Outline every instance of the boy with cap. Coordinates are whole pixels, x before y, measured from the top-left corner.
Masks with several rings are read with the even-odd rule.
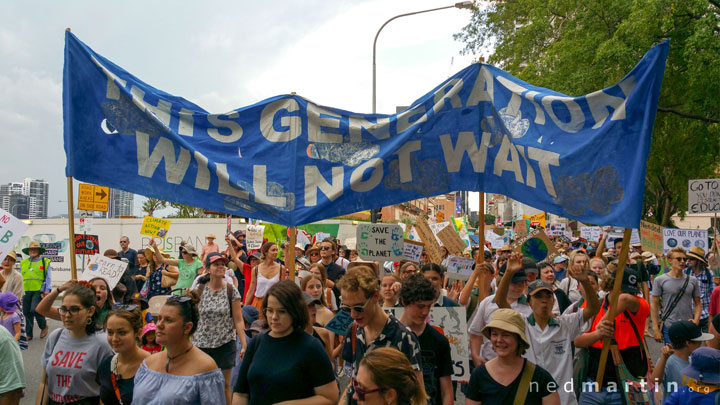
[[[663,347],[662,354],[655,367],[652,376],[654,381],[662,380],[666,399],[672,393],[677,391],[679,387],[683,385],[683,370],[690,365],[689,360],[691,354],[703,344],[701,343],[712,339],[714,336],[708,333],[703,333],[700,327],[689,321],[678,321],[671,326],[668,332],[672,346],[667,346]]]
[[[549,371],[555,380],[563,385],[558,388],[560,397],[563,404],[577,404],[572,381],[573,372],[572,343],[583,331],[583,324],[594,317],[599,310],[600,304],[595,294],[588,294],[586,307],[581,311],[561,315],[553,318],[552,312],[554,297],[552,286],[541,280],[537,280],[528,286],[528,302],[533,312],[524,318],[526,326],[525,330],[530,346],[525,357],[530,361]],[[530,259],[525,258],[519,253],[513,253],[509,258],[505,274],[501,280],[496,296],[497,305],[501,308],[510,308],[507,299],[507,292],[513,275],[524,267],[524,262]],[[592,285],[582,266],[578,265],[570,269],[570,276],[574,278],[588,291],[593,291]]]
[[[683,370],[683,372],[686,384],[668,398],[664,405],[712,405],[720,403],[720,350],[707,347],[701,347],[694,351],[690,358],[690,365]]]
[[[491,344],[487,339],[483,339],[482,330],[490,320],[493,313],[499,308],[497,303],[495,295],[490,295],[484,299],[478,304],[474,314],[471,319],[470,324],[468,328],[471,352],[471,359],[476,367],[497,356],[493,350]],[[524,295],[527,284],[527,277],[524,270],[536,267],[533,261],[528,259],[522,262],[523,269],[517,271],[513,274],[507,295],[507,300],[511,308],[525,316],[529,316],[532,312]],[[498,270],[501,278],[506,270],[506,264]]]

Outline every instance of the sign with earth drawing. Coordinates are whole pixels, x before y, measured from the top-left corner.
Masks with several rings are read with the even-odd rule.
[[[549,262],[559,254],[545,232],[541,229],[536,229],[528,234],[517,239],[511,246],[514,252],[518,252],[531,259],[537,262],[544,261]]]

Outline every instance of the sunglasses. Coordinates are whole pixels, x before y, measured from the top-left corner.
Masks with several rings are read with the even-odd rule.
[[[181,304],[183,304],[191,301],[191,298],[187,296],[179,296],[173,295],[169,297],[168,297],[166,301],[167,302],[177,302]]]
[[[350,313],[351,311],[355,311],[357,313],[362,313],[365,309],[371,300],[373,298],[371,297],[362,305],[358,305],[350,306],[342,304],[339,309],[345,312]]]
[[[361,386],[357,381],[357,380],[353,378],[352,381],[352,385],[354,390],[357,394],[359,402],[360,401],[365,401],[365,396],[372,393],[385,391],[385,389],[380,387],[379,387],[372,389],[366,389]]]
[[[312,256],[316,256],[320,254],[317,252],[312,252],[308,255]]]
[[[685,258],[674,258],[676,261],[681,262],[685,262],[689,259]]]
[[[323,247],[318,248],[323,251],[327,250],[331,250],[331,247],[325,246],[321,246]]]
[[[139,306],[135,304],[121,304],[117,303],[112,306],[112,310],[121,310],[119,309],[125,310],[129,312],[136,310]]]

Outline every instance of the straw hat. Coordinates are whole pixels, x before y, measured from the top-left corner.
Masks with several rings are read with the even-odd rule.
[[[185,244],[187,245],[183,246],[183,250],[184,250],[188,253],[194,256],[197,256],[197,253],[195,247],[190,244]]]
[[[216,239],[215,235],[213,234],[209,234],[204,238],[209,239],[214,239],[212,240]]]
[[[708,263],[704,256],[705,256],[705,252],[702,248],[695,246],[692,246],[687,254],[688,257],[691,258],[698,260],[703,263],[704,263],[707,267]]]
[[[490,339],[491,328],[497,328],[509,332],[518,334],[524,343],[528,346],[530,345],[525,333],[525,322],[521,314],[513,309],[502,308],[493,312],[490,322],[482,329],[483,335],[488,339]]]
[[[29,250],[31,249],[35,249],[39,250],[40,255],[44,253],[46,249],[40,245],[41,244],[37,241],[34,240],[30,242],[30,243],[27,248],[22,249],[22,252],[29,255]]]
[[[7,257],[11,258],[12,259],[16,262],[17,260],[17,254],[13,251],[12,250],[8,252]]]
[[[156,263],[155,264],[154,253],[154,249],[147,247],[144,252],[146,260],[147,261],[153,264],[153,267]],[[164,252],[160,249],[161,254],[166,258],[169,258],[170,256],[169,254]]]

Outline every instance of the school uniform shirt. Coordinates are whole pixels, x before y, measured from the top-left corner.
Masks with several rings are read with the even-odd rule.
[[[44,352],[41,359],[42,365],[47,372],[49,399],[56,402],[74,402],[83,398],[99,396],[100,387],[96,380],[96,376],[101,362],[113,353],[104,334],[96,333],[80,338],[73,338],[65,328],[59,328],[51,332],[47,338]]]
[[[373,341],[369,343],[365,341],[364,327],[357,325],[355,343],[355,349],[353,353],[352,332],[352,325],[350,326],[346,335],[342,353],[342,359],[352,366],[351,378],[356,378],[360,362],[366,353],[380,347],[394,347],[404,354],[408,359],[413,369],[417,371],[422,371],[422,363],[420,349],[420,344],[417,337],[407,326],[403,324],[392,315],[389,315],[385,325],[383,329]],[[354,391],[351,384],[348,389],[348,405],[355,405],[357,402],[352,397]]]
[[[485,298],[478,304],[473,318],[468,329],[469,333],[480,336],[482,336],[482,330],[490,321],[493,312],[499,308],[495,301],[495,296],[492,295]],[[528,304],[525,296],[521,296],[519,299],[510,304],[511,309],[515,310],[525,317],[530,315],[532,311]],[[483,343],[480,352],[480,357],[487,361],[498,356],[493,349],[489,339],[483,339]]]
[[[583,333],[583,310],[574,313],[562,315],[556,318],[552,316],[543,330],[537,323],[533,314],[525,318],[526,330],[526,336],[530,345],[524,356],[530,361],[550,372],[554,380],[563,385],[558,387],[561,403],[567,405],[573,405],[578,404],[571,382],[573,375],[573,365],[572,346],[574,339]]]

